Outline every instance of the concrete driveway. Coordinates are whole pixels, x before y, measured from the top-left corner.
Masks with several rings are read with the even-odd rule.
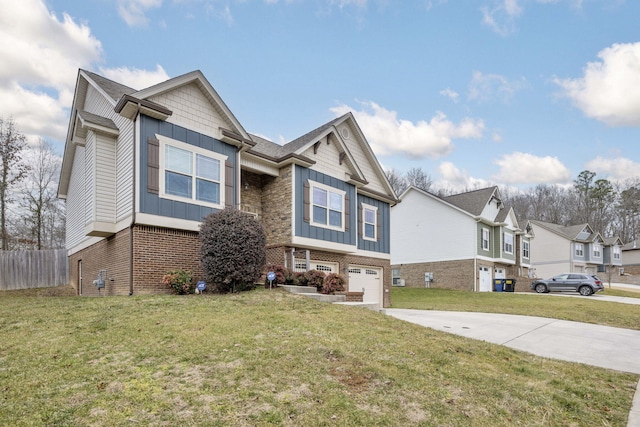
[[[539,317],[486,313],[398,309],[384,309],[386,314],[399,319],[434,329],[505,346],[544,357],[586,364],[640,375],[640,331]],[[640,427],[640,382],[634,398],[627,427]],[[556,294],[545,294],[541,297]]]

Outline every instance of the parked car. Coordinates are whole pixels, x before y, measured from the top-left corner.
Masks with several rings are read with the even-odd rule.
[[[564,273],[555,276],[549,279],[539,279],[532,282],[530,288],[539,293],[545,293],[553,291],[577,291],[584,296],[588,296],[600,291],[604,290],[603,282],[597,276],[593,275],[578,273]]]

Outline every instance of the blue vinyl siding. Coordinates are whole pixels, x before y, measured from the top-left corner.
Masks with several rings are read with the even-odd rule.
[[[358,237],[358,249],[384,253],[390,253],[390,207],[388,203],[362,195],[358,195],[358,207],[362,203],[376,207],[378,210],[378,218],[380,222],[378,227],[379,233],[378,239],[376,241],[366,240],[361,237]],[[358,228],[362,227],[361,223],[362,218],[358,218]],[[361,214],[357,211],[357,215]],[[358,231],[358,235],[360,235],[360,231]]]
[[[295,235],[297,236],[356,246],[356,218],[357,214],[356,201],[356,194],[354,186],[338,179],[300,166],[296,166],[295,173]],[[344,232],[313,226],[308,222],[304,222],[304,181],[311,180],[346,192],[349,202],[350,211],[349,220],[349,229]]]
[[[161,198],[157,194],[149,193],[147,189],[147,141],[149,137],[155,138],[156,133],[200,148],[226,155],[228,161],[232,163],[235,171],[237,167],[235,147],[210,137],[179,126],[142,115],[140,119],[140,158],[137,166],[140,172],[140,184],[139,188],[140,208],[141,212],[173,218],[200,221],[215,209],[195,204]],[[237,178],[234,172],[234,188],[237,188]],[[237,203],[235,190],[233,204]],[[223,186],[220,191],[225,191]]]

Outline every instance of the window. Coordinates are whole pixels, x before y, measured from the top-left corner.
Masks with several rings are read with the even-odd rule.
[[[362,204],[362,235],[365,240],[377,240],[377,208],[373,206]]]
[[[527,258],[527,260],[530,256],[530,243],[527,241],[523,241],[523,252],[522,254],[523,258]]]
[[[594,244],[593,247],[593,255],[596,259],[597,258],[601,257],[601,245],[597,244]]]
[[[483,228],[482,231],[482,249],[485,250],[489,250],[489,230],[485,228]]]
[[[613,247],[613,258],[617,260],[619,260],[621,256],[620,249],[619,247]]]
[[[398,285],[400,282],[400,277],[401,279],[400,273],[400,269],[392,269],[392,285]]]
[[[182,201],[195,201],[202,205],[216,207],[221,207],[224,201],[223,190],[224,186],[223,175],[223,168],[226,156],[173,140],[166,138],[161,138],[161,180],[162,197]]]
[[[513,234],[509,233],[504,233],[504,249],[505,253],[512,254],[513,254]]]
[[[579,257],[583,257],[584,256],[583,245],[582,243],[576,243],[575,246],[575,255]]]
[[[311,181],[312,207],[312,224],[318,226],[344,231],[344,208],[345,192],[340,190],[317,183]]]

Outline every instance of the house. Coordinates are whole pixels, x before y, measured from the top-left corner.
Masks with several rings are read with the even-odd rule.
[[[611,239],[608,244],[598,231],[594,231],[587,223],[570,226],[563,226],[537,220],[530,220],[528,225],[533,228],[536,238],[536,250],[531,259],[531,265],[535,270],[536,276],[546,278],[565,272],[576,272],[594,274],[604,271],[605,265],[605,248],[610,247],[611,251],[611,260],[613,265],[619,265],[615,260],[619,240]]]
[[[532,234],[520,229],[512,208],[504,206],[498,188],[495,186],[445,197],[440,197],[414,187],[408,188],[400,197],[401,203],[392,207],[391,263],[394,284],[415,287],[435,287],[479,291],[492,291],[494,279],[513,278],[527,275],[530,263]]]
[[[603,257],[603,265],[606,270],[612,273],[620,274],[620,269],[622,266],[622,249],[624,245],[622,241],[619,237],[615,236],[616,237],[608,237],[604,238]]]
[[[634,240],[622,246],[621,251],[622,266],[624,274],[631,274],[636,275],[640,274],[640,241]]]
[[[202,217],[229,206],[247,212],[261,220],[267,234],[267,262],[302,270],[313,269],[343,274],[351,291],[364,291],[364,301],[387,306],[389,302],[390,270],[390,209],[397,199],[365,137],[351,113],[345,114],[285,145],[280,145],[247,132],[201,72],[194,71],[147,88],[136,90],[85,70],[79,70],[68,129],[58,194],[66,201],[70,281],[81,296],[99,293],[92,283],[99,276],[106,282],[102,294],[117,295],[167,292],[160,280],[167,270],[179,268],[191,270],[200,278],[198,231]]]

